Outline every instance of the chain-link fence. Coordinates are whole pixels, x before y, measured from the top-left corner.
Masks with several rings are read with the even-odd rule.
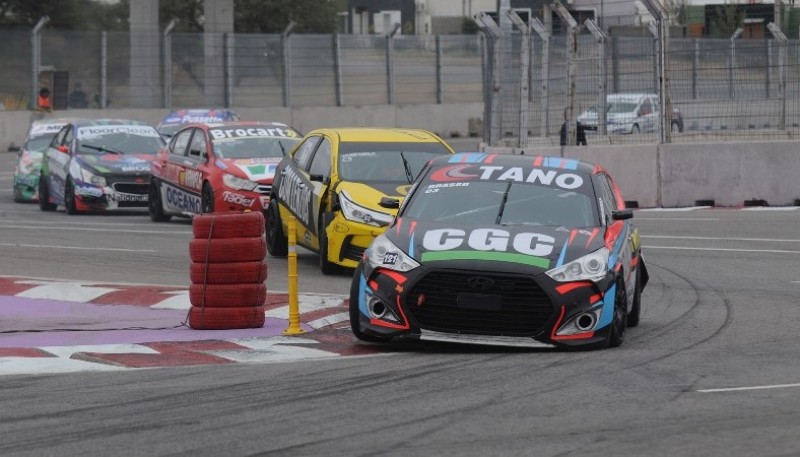
[[[598,35],[585,21],[574,28],[575,48],[570,50],[570,27],[554,15],[551,23],[533,18],[524,34],[517,28],[502,29],[496,38],[492,34],[431,36],[222,34],[156,33],[133,37],[127,32],[84,32],[42,29],[38,43],[27,30],[1,30],[0,102],[7,110],[29,109],[33,91],[46,84],[55,89],[56,106],[68,103],[67,95],[79,82],[92,108],[123,108],[315,106],[486,102],[483,134],[492,144],[559,144],[564,116],[583,122],[589,144],[638,142],[761,139],[791,139],[800,135],[800,41],[767,32],[762,38],[686,38],[676,30],[643,25],[634,18],[618,17]],[[649,95],[651,106],[640,113],[611,106],[623,94]]]
[[[499,55],[488,59],[484,137],[490,144],[512,146],[577,144],[584,131],[588,144],[609,144],[655,142],[680,142],[797,139],[800,131],[800,40],[787,38],[773,23],[767,25],[764,36],[757,38],[741,38],[741,29],[729,38],[684,38],[683,29],[670,26],[668,18],[641,24],[639,16],[620,19],[617,27],[602,29],[595,21],[571,22],[554,14],[551,23],[546,24],[535,18],[529,24],[504,30],[502,24],[485,15],[478,19],[488,40],[488,53]],[[570,39],[577,43],[571,50]],[[531,63],[524,69],[524,61]]]

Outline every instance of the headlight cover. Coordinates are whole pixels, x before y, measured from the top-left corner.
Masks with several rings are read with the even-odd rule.
[[[256,189],[258,185],[258,183],[244,179],[238,177],[228,173],[223,173],[223,184],[227,187],[232,188],[238,190],[243,190],[252,191]]]
[[[405,253],[395,245],[384,235],[380,235],[373,240],[368,250],[366,259],[371,269],[380,267],[400,272],[406,272],[418,267],[419,263]]]
[[[596,282],[604,278],[607,273],[607,266],[609,258],[609,250],[603,247],[598,250],[572,261],[560,267],[549,270],[545,273],[557,282],[566,282],[584,280],[588,280]]]
[[[86,183],[89,183],[97,186],[104,187],[107,185],[106,179],[102,176],[98,176],[83,168],[80,168],[81,179]]]
[[[349,220],[379,227],[387,226],[393,221],[393,216],[389,214],[368,209],[355,203],[346,192],[342,191],[339,195],[339,201],[344,217]]]

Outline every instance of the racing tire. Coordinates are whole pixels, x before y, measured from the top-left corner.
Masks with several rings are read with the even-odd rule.
[[[64,205],[66,209],[66,213],[69,215],[75,215],[79,213],[76,202],[76,198],[75,194],[74,185],[71,178],[67,178],[67,181],[65,185],[64,196]]]
[[[263,237],[254,238],[201,239],[196,239],[190,240],[190,260],[193,262],[205,263],[248,262],[263,261],[266,255],[266,244]]]
[[[196,262],[190,264],[190,279],[193,284],[237,284],[262,283],[266,280],[268,268],[265,261],[259,262],[217,263],[208,263]]]
[[[202,188],[201,195],[201,213],[214,213],[214,195],[213,190],[208,182],[205,182]]]
[[[264,283],[255,283],[251,284],[192,284],[189,289],[189,296],[191,305],[195,307],[227,308],[234,307],[261,306],[265,305],[267,289]]]
[[[365,342],[378,343],[385,343],[391,340],[391,337],[383,337],[366,334],[360,330],[360,312],[358,308],[358,291],[361,272],[358,268],[351,284],[349,303],[349,315],[352,332],[357,339]]]
[[[624,341],[624,336],[627,320],[627,296],[624,283],[620,280],[617,284],[614,302],[615,306],[607,342],[607,347],[619,347]]]
[[[156,222],[169,222],[172,218],[172,216],[164,212],[163,204],[161,200],[161,196],[159,186],[155,179],[152,179],[149,194],[148,211],[151,221]]]
[[[230,212],[195,215],[192,220],[192,229],[194,238],[214,238],[218,239],[229,238],[237,238],[260,237],[264,235],[265,227],[264,215],[260,212],[240,212]]]
[[[188,322],[190,327],[194,329],[209,330],[241,329],[248,328],[260,328],[264,326],[265,320],[265,306],[236,307],[224,308],[205,308],[192,306],[188,315]]]
[[[630,313],[627,316],[627,327],[635,327],[639,325],[641,312],[641,295],[642,291],[641,278],[641,266],[637,265],[636,278],[636,285]]]
[[[631,134],[638,134],[640,133],[640,129],[638,125],[636,124],[634,124],[631,129]]]
[[[49,190],[46,178],[44,174],[41,174],[39,181],[39,206],[41,211],[51,212],[57,210],[57,205],[50,202]]]
[[[277,201],[274,197],[270,199],[267,211],[266,220],[266,236],[267,248],[270,255],[274,257],[286,257],[288,253],[288,240],[286,234],[284,233]]]
[[[332,275],[342,273],[344,272],[344,268],[339,265],[332,262],[328,261],[328,248],[329,242],[326,230],[326,228],[331,222],[333,218],[333,213],[324,213],[319,228],[319,259],[320,269],[323,275]]]
[[[25,201],[22,196],[22,191],[15,187],[13,190],[13,201],[16,203],[24,203]]]

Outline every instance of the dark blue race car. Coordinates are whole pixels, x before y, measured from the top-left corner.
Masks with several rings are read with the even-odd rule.
[[[201,108],[197,109],[183,109],[171,112],[162,119],[156,128],[164,138],[169,139],[186,124],[193,123],[216,123],[228,121],[239,121],[240,117],[237,113],[229,109],[223,108]]]
[[[432,160],[422,172],[388,230],[373,241],[357,267],[350,293],[350,318],[354,335],[361,340],[379,342],[403,335],[427,340],[535,347],[572,346],[604,347],[621,345],[627,326],[637,326],[640,320],[642,291],[648,280],[637,229],[615,183],[603,168],[583,162],[560,158],[467,153]]]

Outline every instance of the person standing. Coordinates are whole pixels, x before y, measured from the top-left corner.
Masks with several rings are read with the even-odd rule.
[[[36,106],[37,111],[52,112],[53,109],[52,104],[50,97],[50,90],[47,88],[40,88],[37,101],[37,108]]]
[[[69,94],[68,99],[68,106],[71,108],[80,109],[89,108],[89,103],[87,95],[82,89],[82,85],[80,82],[76,82],[73,91]]]
[[[579,122],[576,121],[576,140],[577,145],[587,146],[587,140],[584,126]],[[564,109],[564,117],[565,121],[562,125],[560,129],[560,146],[567,146],[567,138],[566,123],[568,120],[568,109]]]

